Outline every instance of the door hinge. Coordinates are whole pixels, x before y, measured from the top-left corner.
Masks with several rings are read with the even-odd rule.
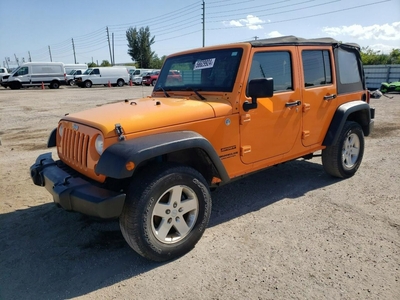
[[[251,152],[251,146],[249,145],[245,145],[247,146],[242,146],[240,152],[241,152],[241,156],[243,156],[243,155]]]

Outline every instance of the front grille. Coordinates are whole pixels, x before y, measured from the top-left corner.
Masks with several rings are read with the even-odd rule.
[[[87,158],[88,160],[89,139],[90,139],[89,135],[83,133],[69,128],[65,128],[64,133],[62,137],[61,148],[62,146],[63,159],[68,162],[69,165],[73,165],[79,168],[87,170],[88,164]]]

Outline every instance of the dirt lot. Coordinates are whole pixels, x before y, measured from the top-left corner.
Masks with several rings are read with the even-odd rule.
[[[138,87],[80,89],[66,86],[58,90],[31,89],[14,91],[0,87],[0,299],[219,299],[400,299],[400,94],[392,98],[371,99],[376,111],[375,131],[366,141],[366,150],[363,162],[357,174],[348,180],[334,179],[325,174],[318,157],[308,161],[296,161],[274,167],[221,188],[213,193],[213,208],[210,225],[195,249],[182,258],[163,264],[152,263],[137,255],[124,241],[117,222],[101,222],[57,208],[46,190],[33,185],[29,176],[29,168],[39,154],[50,151],[46,147],[47,137],[62,115],[121,99],[135,98],[150,94],[150,88]]]

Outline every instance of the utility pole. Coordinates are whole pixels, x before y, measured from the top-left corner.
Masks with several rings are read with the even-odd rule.
[[[52,62],[52,58],[50,46],[48,46],[50,58],[51,63]]]
[[[7,69],[9,69],[9,64],[7,63],[11,60],[10,59],[9,57],[5,57],[5,61],[7,65]]]
[[[108,26],[106,27],[107,37],[109,48],[110,56],[110,60],[112,64],[112,56],[111,49],[110,40]]]
[[[202,15],[203,33],[203,47],[205,47],[205,1],[203,0],[202,5],[203,14]]]
[[[72,37],[72,47],[73,49],[74,61],[76,65],[76,53],[75,52],[74,41]]]
[[[112,33],[112,56],[113,54],[112,62],[113,67],[115,64],[115,59],[114,44],[114,33]]]
[[[254,39],[257,40],[258,38],[258,36],[254,36]]]
[[[29,62],[32,62],[30,51],[28,51]]]

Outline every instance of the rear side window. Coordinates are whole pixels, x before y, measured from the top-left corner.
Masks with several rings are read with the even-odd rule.
[[[330,58],[329,51],[325,50],[306,50],[302,52],[302,60],[303,66],[304,84],[306,88],[311,87],[321,86],[323,85],[332,84],[332,80],[331,63]]]
[[[361,81],[360,74],[356,57],[354,53],[345,51],[340,49],[338,52],[339,75],[339,79],[341,84],[347,84],[356,83]]]
[[[273,78],[274,84],[274,90],[275,92],[291,90],[293,89],[292,82],[292,76],[291,57],[289,52],[283,51],[259,52],[254,54],[251,68],[248,80],[248,82],[253,79],[264,78]]]
[[[338,94],[342,94],[363,91],[361,90],[365,90],[365,81],[363,68],[362,66],[360,54],[357,48],[344,45],[340,45],[339,47],[334,50],[335,51],[336,71]]]

